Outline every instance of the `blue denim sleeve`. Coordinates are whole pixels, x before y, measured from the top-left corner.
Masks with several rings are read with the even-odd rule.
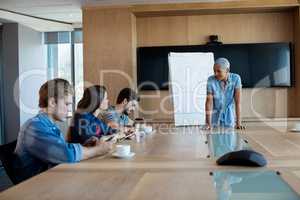
[[[64,163],[72,163],[79,162],[82,158],[82,146],[79,144],[67,143],[59,130],[52,127],[43,126],[43,124],[39,123],[32,123],[25,131],[25,140],[24,142],[26,146],[26,150],[31,154],[41,160],[48,162],[57,164]]]
[[[104,115],[104,120],[107,122],[114,122],[118,123],[118,116],[116,112],[112,111],[107,111]]]
[[[236,80],[235,89],[241,89],[242,87],[241,77],[238,75],[236,75]]]

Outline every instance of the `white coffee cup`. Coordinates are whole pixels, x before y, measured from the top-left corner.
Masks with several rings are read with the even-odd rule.
[[[116,153],[121,156],[126,156],[130,154],[131,152],[131,150],[130,145],[116,145]]]
[[[300,130],[300,123],[296,123],[295,125],[294,123],[294,129],[296,130]]]

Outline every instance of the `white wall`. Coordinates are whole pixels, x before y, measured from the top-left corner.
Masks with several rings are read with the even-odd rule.
[[[47,76],[46,54],[43,43],[43,34],[16,23],[5,23],[3,26],[3,73],[3,82],[4,126],[4,142],[11,142],[17,138],[20,126],[28,119],[38,113],[38,91],[42,83],[46,81]],[[22,82],[18,82],[19,79]]]
[[[19,98],[20,106],[20,124],[22,125],[27,120],[37,114],[39,110],[38,105],[38,92],[40,87],[47,79],[47,68],[46,51],[45,46],[43,43],[43,33],[34,30],[24,26],[20,25],[18,30],[19,34],[19,86],[20,94]]]

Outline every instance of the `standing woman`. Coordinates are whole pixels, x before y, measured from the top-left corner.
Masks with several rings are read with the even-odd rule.
[[[207,93],[205,109],[206,111],[206,129],[210,129],[213,127],[226,127],[230,128],[245,129],[241,124],[241,94],[242,88],[241,79],[238,74],[230,73],[230,65],[229,61],[225,58],[220,58],[215,61],[214,68],[214,74],[208,78],[207,85]]]
[[[102,110],[106,110],[108,108],[108,104],[107,91],[105,87],[100,85],[96,85],[85,89],[82,99],[79,101],[76,112],[75,112],[69,132],[68,136],[70,141],[74,143],[79,143],[85,145],[91,145],[95,143],[104,135],[108,135],[117,132],[116,130],[109,127],[104,122],[97,118],[97,117]]]

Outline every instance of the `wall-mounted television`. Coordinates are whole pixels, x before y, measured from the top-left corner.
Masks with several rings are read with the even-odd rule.
[[[201,45],[179,46],[142,47],[137,48],[137,77],[139,89],[144,90],[153,90],[157,89],[164,90],[168,89],[169,74],[168,59],[169,52],[213,52],[215,59],[219,57],[225,57],[231,62],[231,72],[239,74],[242,79],[243,88],[270,87],[293,87],[293,58],[292,43],[256,43],[254,44],[241,44]],[[153,84],[157,86],[156,88]]]

